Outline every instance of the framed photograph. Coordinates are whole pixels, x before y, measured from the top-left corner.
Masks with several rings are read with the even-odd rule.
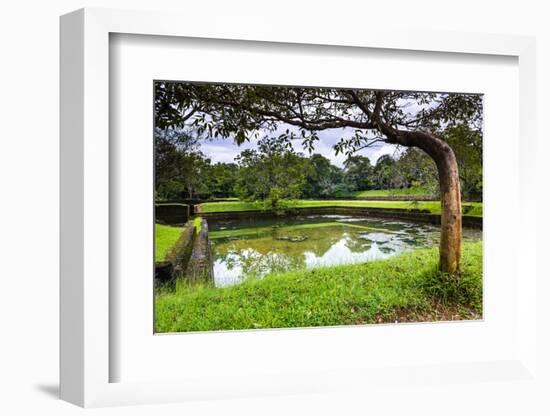
[[[503,382],[510,388],[537,386],[536,340],[536,269],[528,242],[534,240],[537,219],[524,213],[533,190],[528,178],[534,167],[535,51],[533,38],[498,35],[405,32],[395,28],[370,28],[365,34],[292,30],[281,32],[270,25],[242,36],[221,25],[208,29],[193,21],[182,27],[180,17],[172,14],[86,9],[61,17],[61,398],[84,407],[270,395],[370,390],[381,398],[390,390],[410,394],[410,385],[427,392],[435,382],[443,386],[440,401],[457,393],[455,383],[497,398]],[[510,214],[519,220],[518,228],[507,225]]]
[[[315,327],[383,323],[466,320],[482,319],[483,96],[478,94],[191,82],[158,80],[154,82],[155,198],[155,333]]]

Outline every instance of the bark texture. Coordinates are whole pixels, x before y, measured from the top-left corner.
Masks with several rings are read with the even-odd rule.
[[[447,273],[456,273],[460,271],[462,230],[462,218],[460,184],[457,161],[452,148],[444,141],[428,133],[420,132],[387,131],[386,133],[394,142],[408,147],[413,146],[422,149],[433,159],[436,164],[439,176],[441,200],[441,228],[439,269]]]

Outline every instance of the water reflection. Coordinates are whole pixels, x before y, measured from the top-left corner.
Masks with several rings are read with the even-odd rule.
[[[269,273],[342,264],[356,263],[387,258],[409,249],[430,246],[438,243],[439,228],[431,225],[360,217],[333,215],[326,215],[288,219],[264,219],[238,220],[211,222],[209,233],[213,248],[215,285],[221,287],[237,283],[249,276],[262,277]],[[464,229],[464,239],[481,239],[481,230]]]

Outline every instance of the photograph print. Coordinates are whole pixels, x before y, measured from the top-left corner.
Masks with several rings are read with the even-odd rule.
[[[156,333],[242,330],[468,320],[482,320],[483,106],[482,94],[213,83],[154,80],[155,226],[154,320]]]

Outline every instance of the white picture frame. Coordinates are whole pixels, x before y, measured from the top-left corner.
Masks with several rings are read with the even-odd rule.
[[[110,311],[114,308],[109,279],[112,263],[110,256],[110,172],[113,168],[109,150],[109,96],[109,34],[122,34],[255,42],[277,42],[282,46],[290,44],[432,52],[448,54],[495,55],[514,57],[519,61],[519,138],[523,146],[518,147],[519,181],[517,214],[519,218],[519,241],[535,241],[536,218],[526,210],[536,193],[529,179],[535,168],[535,50],[534,38],[500,35],[409,31],[389,26],[358,31],[354,28],[330,34],[320,28],[305,31],[294,27],[282,32],[275,23],[252,28],[245,35],[235,34],[230,22],[204,26],[198,21],[187,20],[182,26],[183,17],[176,14],[98,9],[83,9],[61,17],[61,287],[60,324],[61,398],[82,407],[181,401],[221,397],[252,397],[257,395],[315,393],[376,386],[380,383],[392,386],[413,379],[420,380],[427,390],[434,380],[461,380],[478,386],[486,379],[515,383],[537,383],[536,292],[537,276],[535,252],[520,244],[518,248],[518,266],[521,265],[522,275],[517,294],[518,345],[506,360],[460,363],[446,362],[426,364],[419,361],[414,368],[372,368],[351,370],[347,367],[295,374],[287,371],[261,378],[235,381],[235,374],[220,374],[215,382],[205,376],[169,381],[112,382],[111,365],[119,358],[110,347]]]

